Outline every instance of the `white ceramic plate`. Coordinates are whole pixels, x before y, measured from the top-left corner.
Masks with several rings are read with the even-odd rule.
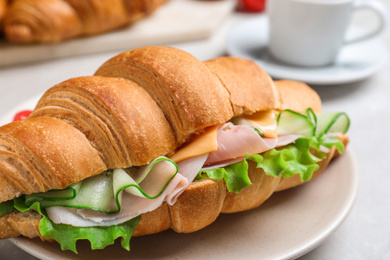
[[[89,243],[84,241],[78,243],[78,255],[68,251],[63,252],[57,243],[42,242],[38,239],[16,238],[11,240],[14,244],[29,253],[41,259],[130,259],[202,259],[206,258],[217,259],[286,259],[295,258],[306,253],[320,244],[341,225],[351,210],[357,194],[359,178],[356,160],[352,149],[346,149],[345,154],[334,160],[324,173],[316,179],[305,185],[286,191],[276,193],[259,208],[245,212],[220,216],[215,223],[200,231],[189,234],[177,234],[172,231],[167,231],[154,235],[132,238],[131,243],[131,252],[124,251],[118,243],[103,250],[93,251],[89,250]],[[16,112],[25,109],[32,109],[38,98],[34,98],[11,110],[0,119],[0,123],[10,121]]]
[[[278,62],[271,57],[267,51],[268,39],[268,18],[264,14],[260,16],[246,20],[234,28],[230,33],[228,39],[228,51],[230,55],[250,59],[254,61],[268,72],[273,78],[299,80],[311,84],[327,85],[348,83],[361,80],[372,75],[385,65],[388,59],[388,52],[387,47],[384,42],[377,38],[354,44],[345,45],[339,54],[337,59],[333,65],[309,68],[305,67],[296,67]],[[351,26],[348,36],[361,33],[361,29]]]

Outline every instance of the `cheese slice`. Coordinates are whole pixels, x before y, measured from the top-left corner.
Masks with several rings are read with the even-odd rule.
[[[269,110],[267,111],[263,111],[255,113],[251,115],[246,115],[240,116],[244,119],[251,123],[251,124],[262,132],[266,138],[277,138],[277,125],[276,114],[274,110]]]
[[[193,138],[190,142],[186,144],[175,153],[170,159],[176,162],[182,161],[182,160],[201,155],[215,151],[218,149],[217,143],[217,139],[218,125],[212,126],[205,129],[205,132]]]

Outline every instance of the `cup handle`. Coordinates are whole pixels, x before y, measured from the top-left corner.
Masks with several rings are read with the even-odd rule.
[[[355,1],[354,6],[354,11],[358,10],[359,9],[370,9],[376,13],[378,18],[379,18],[379,23],[377,27],[373,30],[362,35],[357,36],[351,39],[345,41],[344,44],[348,44],[366,40],[375,36],[381,33],[387,27],[389,18],[389,14],[387,10],[387,7],[381,2],[377,0],[371,0],[369,1]]]

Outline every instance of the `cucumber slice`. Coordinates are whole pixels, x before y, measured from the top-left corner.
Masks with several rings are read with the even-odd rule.
[[[323,112],[325,113],[321,113],[317,114],[317,118],[318,122],[317,121],[316,135],[323,133],[327,134],[328,133],[333,133],[338,134],[343,133],[343,134],[347,132],[349,128],[350,122],[350,120],[346,113],[340,112],[335,113],[329,112]]]
[[[309,108],[306,110],[306,114],[309,120],[315,125],[317,125],[317,117],[313,110],[310,108]]]
[[[25,199],[27,205],[32,205],[33,202],[38,201],[48,201],[65,200],[74,199],[81,186],[81,182],[70,185],[70,186],[63,190],[51,190],[47,192],[37,193],[29,195],[27,195]]]
[[[278,128],[278,135],[297,134],[307,137],[313,136],[315,133],[316,124],[315,123],[316,119],[315,114],[311,111],[307,110],[307,116],[291,110],[284,110],[279,113],[277,118]]]
[[[123,191],[130,193],[136,196],[144,197],[150,199],[156,198],[162,194],[166,187],[178,172],[178,167],[173,161],[165,157],[158,157],[149,164],[139,168],[133,167],[125,170],[121,169],[109,170],[101,174],[86,179],[76,185],[69,186],[67,189],[59,191],[55,190],[44,193],[39,193],[26,196],[26,205],[31,206],[34,202],[39,201],[42,208],[57,206],[84,209],[89,209],[105,213],[116,213],[120,211],[121,207],[121,197]]]
[[[332,134],[347,133],[350,123],[349,117],[344,112],[332,113],[328,112],[315,114],[310,108],[306,110],[305,114],[301,114],[290,110],[285,110],[280,112],[277,119],[278,121],[278,135],[295,134],[299,134],[306,137],[315,136],[322,134]]]
[[[90,209],[102,212],[109,213],[117,212],[118,210],[117,206],[114,199],[113,188],[113,183],[112,172],[107,171],[103,173],[86,179],[81,182],[81,185],[74,198],[64,200],[63,198],[59,199],[52,198],[44,200],[40,202],[41,207],[45,208],[55,206],[79,208]],[[27,206],[31,204],[36,201],[29,200],[29,203],[26,202]],[[39,202],[39,199],[35,200]]]
[[[150,199],[154,199],[160,196],[170,182],[178,172],[178,168],[176,164],[171,160],[165,157],[159,157],[152,162],[148,165],[141,167],[137,173],[133,172],[129,174],[122,169],[118,169],[114,170],[114,193],[116,194],[116,198],[118,198],[120,192],[123,190],[136,196],[143,197]]]

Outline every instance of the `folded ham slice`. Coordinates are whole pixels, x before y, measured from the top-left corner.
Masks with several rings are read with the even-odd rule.
[[[261,137],[253,128],[247,125],[234,125],[231,123],[226,123],[218,130],[217,137],[218,148],[216,151],[210,152],[203,169],[206,170],[223,167],[236,163],[242,160],[245,154],[260,154],[274,148],[284,146],[294,142],[297,139],[301,137],[301,135],[292,134],[280,136],[274,139]]]

